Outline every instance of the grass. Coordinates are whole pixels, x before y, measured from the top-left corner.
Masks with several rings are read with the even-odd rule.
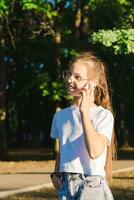
[[[112,191],[116,200],[134,200],[134,171],[129,171],[131,172],[128,172],[116,174],[114,176],[112,186],[111,184]]]
[[[119,173],[114,175],[112,185],[111,183],[111,187],[115,200],[134,200],[134,171],[129,171],[131,172]],[[9,197],[3,198],[5,200],[57,200],[57,195],[55,190],[53,189],[55,188],[45,188],[43,189],[38,191],[25,193],[21,194],[14,195]]]
[[[43,189],[38,191],[25,193],[15,195],[9,196],[5,198],[2,199],[5,200],[55,200],[59,199],[57,197],[56,190],[55,192],[54,188],[51,188],[47,189],[49,188],[45,188]]]
[[[39,169],[39,168],[43,169],[47,172],[48,171],[53,171],[54,169],[54,165],[55,161],[51,160],[45,161],[25,161],[21,160],[23,161],[17,161],[19,162],[13,161],[0,161],[0,174],[12,174],[22,171],[28,170]]]

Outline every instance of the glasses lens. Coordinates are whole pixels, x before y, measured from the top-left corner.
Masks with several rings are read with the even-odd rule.
[[[65,69],[62,73],[62,76],[64,80],[68,80],[70,76],[70,72],[66,70]]]

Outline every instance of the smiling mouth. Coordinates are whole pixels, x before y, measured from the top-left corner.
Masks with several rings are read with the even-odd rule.
[[[71,85],[67,85],[67,89],[70,91],[73,91],[77,88]]]
[[[75,91],[74,88],[67,88],[68,92],[74,92]]]

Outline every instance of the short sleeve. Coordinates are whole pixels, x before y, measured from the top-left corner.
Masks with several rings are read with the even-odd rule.
[[[99,115],[101,116],[98,116],[97,124],[96,129],[97,132],[106,136],[109,142],[108,145],[112,144],[111,143],[112,134],[113,130],[114,120],[113,115],[109,110],[105,110]]]
[[[50,137],[54,138],[58,138],[58,132],[57,125],[56,114],[55,112],[53,119],[52,124]]]

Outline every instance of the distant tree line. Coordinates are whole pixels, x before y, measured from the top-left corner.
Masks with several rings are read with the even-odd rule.
[[[109,78],[115,116],[115,126],[119,145],[123,145],[124,140],[129,140],[129,145],[134,145],[134,137],[133,118],[134,108],[133,104],[134,94],[134,56],[134,0],[124,0],[50,0],[1,0],[0,5],[0,144],[1,154],[8,148],[15,147],[44,147],[51,146],[52,142],[49,137],[52,117],[57,107],[63,107],[68,105],[68,97],[65,90],[65,85],[61,77],[62,70],[67,68],[70,58],[80,51],[92,50],[107,63],[109,70]],[[122,123],[127,131],[126,137],[121,137]]]

